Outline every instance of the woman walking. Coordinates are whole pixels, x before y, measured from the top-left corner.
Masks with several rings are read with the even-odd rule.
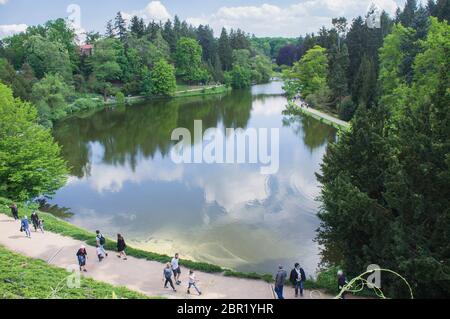
[[[176,290],[172,280],[172,274],[173,272],[171,268],[171,263],[167,263],[165,268],[164,269],[163,274],[164,288],[167,288],[167,284],[171,284],[170,285],[174,292],[176,292]]]
[[[80,272],[81,271],[87,272],[86,267],[87,253],[86,248],[83,244],[77,252],[76,256],[77,256],[80,268]]]
[[[117,247],[119,255],[116,257],[121,258],[123,257],[123,260],[127,260],[127,256],[125,252],[126,247],[127,247],[124,239],[122,235],[120,234],[118,234],[117,237]]]

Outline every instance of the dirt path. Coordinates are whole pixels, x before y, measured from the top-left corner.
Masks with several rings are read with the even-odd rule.
[[[162,273],[164,265],[160,263],[131,257],[126,261],[117,258],[115,252],[109,252],[109,256],[100,264],[95,254],[95,247],[88,247],[87,276],[100,281],[120,286],[124,286],[151,296],[157,296],[169,298],[178,298],[189,299],[193,298],[218,299],[274,299],[273,286],[263,281],[224,277],[219,274],[211,274],[199,272],[196,273],[200,288],[203,292],[203,296],[191,295],[186,294],[186,286],[188,275],[188,269],[182,268],[181,285],[176,293],[163,288]],[[83,243],[74,239],[48,232],[44,234],[32,232],[32,238],[28,239],[19,231],[20,223],[5,215],[0,213],[0,244],[11,250],[33,258],[44,260],[52,265],[64,268],[73,267],[77,268],[76,252]],[[320,299],[333,297],[316,291],[306,291],[304,299]],[[285,298],[293,298],[293,289],[285,287]]]

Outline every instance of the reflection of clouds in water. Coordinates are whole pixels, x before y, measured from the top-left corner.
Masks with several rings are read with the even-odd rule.
[[[242,168],[242,166],[232,166],[228,165],[219,170],[212,171],[207,175],[195,174],[191,177],[194,181],[194,185],[201,187],[204,191],[206,203],[216,203],[225,209],[225,211],[235,218],[240,216],[234,216],[236,208],[254,201],[262,201],[268,197],[268,191],[266,185],[266,176],[260,174],[258,170],[249,171]]]
[[[252,105],[252,114],[257,115],[266,116],[270,116],[272,115],[277,116],[282,113],[282,112],[286,107],[286,101],[281,99],[281,101],[279,97],[264,97],[266,98],[258,99],[254,100],[254,101]]]
[[[165,182],[180,181],[183,175],[183,165],[162,165],[165,163],[159,160],[144,159],[133,169],[128,162],[121,166],[116,166],[93,163],[91,169],[91,175],[85,180],[89,185],[90,188],[98,193],[110,192],[117,193],[121,191],[125,182],[130,182],[138,184],[149,180]]]

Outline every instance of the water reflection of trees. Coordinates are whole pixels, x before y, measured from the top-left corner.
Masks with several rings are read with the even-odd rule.
[[[157,153],[164,157],[168,155],[174,143],[171,139],[171,132],[178,127],[185,127],[194,135],[194,120],[202,120],[204,129],[211,127],[217,127],[221,122],[226,127],[239,127],[246,128],[249,120],[252,106],[252,97],[250,92],[239,92],[228,95],[158,101],[124,108],[100,111],[87,118],[71,118],[59,123],[55,126],[54,133],[55,138],[63,148],[63,155],[70,165],[72,175],[80,178],[90,174],[91,159],[89,143],[99,143],[104,149],[102,161],[107,164],[120,165],[129,164],[133,170],[141,157],[154,158]]]
[[[329,143],[335,141],[336,135],[336,129],[317,120],[313,118],[302,114],[298,115],[290,114],[285,114],[287,115],[283,120],[283,125],[286,127],[291,127],[295,134],[301,137],[304,143],[312,153],[316,149]]]

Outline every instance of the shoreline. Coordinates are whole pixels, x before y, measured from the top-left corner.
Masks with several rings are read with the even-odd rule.
[[[290,111],[296,113],[300,113],[311,117],[316,119],[325,124],[333,127],[339,130],[349,130],[352,125],[348,122],[343,121],[331,115],[325,113],[316,109],[302,107],[293,101],[288,101],[288,107],[287,111]]]

